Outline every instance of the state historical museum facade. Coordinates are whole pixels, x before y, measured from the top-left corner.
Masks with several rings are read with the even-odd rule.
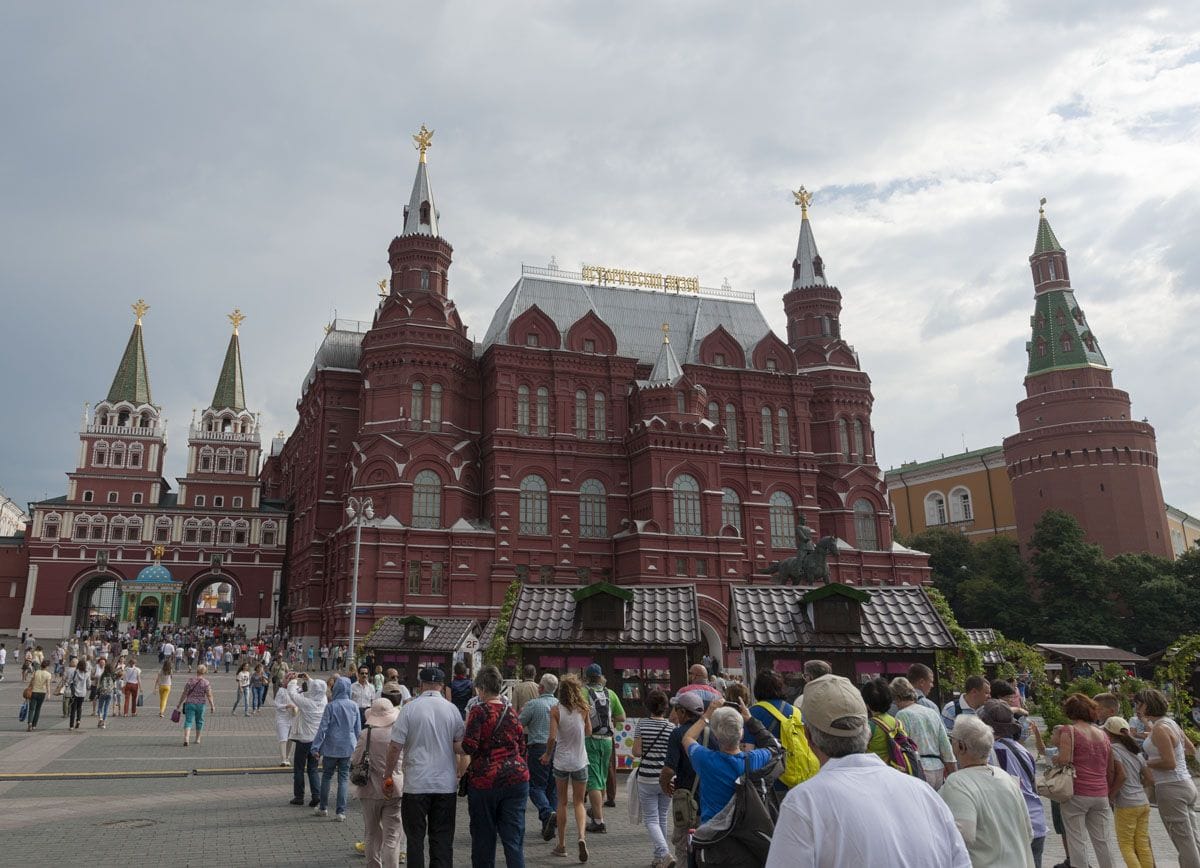
[[[808,193],[796,194],[802,217],[790,291],[782,298],[788,321],[786,341],[772,332],[750,293],[700,289],[694,280],[596,268],[577,273],[527,267],[501,302],[481,342],[472,342],[453,302],[448,279],[453,249],[441,232],[425,159],[426,138],[401,233],[387,248],[391,271],[371,323],[333,322],[303,384],[294,433],[274,449],[263,472],[264,496],[284,500],[292,514],[284,608],[294,636],[343,642],[348,635],[356,527],[344,511],[348,496],[372,498],[375,518],[363,521],[356,633],[361,637],[386,616],[495,618],[511,583],[654,585],[695,583],[706,652],[724,656],[730,631],[730,584],[769,582],[763,571],[771,562],[795,555],[797,518],[840,541],[830,565],[833,580],[864,585],[925,583],[928,557],[893,544],[885,488],[875,458],[870,380],[840,332],[840,291],[828,282],[807,215]]]

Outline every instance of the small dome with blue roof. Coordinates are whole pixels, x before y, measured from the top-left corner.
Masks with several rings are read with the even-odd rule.
[[[136,580],[140,582],[174,582],[173,577],[167,568],[157,562],[142,569],[139,573]]]

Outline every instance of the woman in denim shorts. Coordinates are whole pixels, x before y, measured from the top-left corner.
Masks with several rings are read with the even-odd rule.
[[[568,781],[573,795],[573,807],[578,834],[578,857],[580,862],[586,862],[588,858],[585,836],[586,817],[585,806],[588,763],[584,739],[591,734],[590,710],[581,682],[577,676],[567,675],[559,682],[559,704],[551,708],[549,739],[541,761],[548,764],[553,757],[553,773],[556,781],[559,810],[556,815],[557,845],[553,851],[555,856],[566,856],[565,838],[567,822],[565,810],[567,803]]]

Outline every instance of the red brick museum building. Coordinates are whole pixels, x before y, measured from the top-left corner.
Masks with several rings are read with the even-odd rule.
[[[796,194],[802,213],[790,284],[782,299],[788,322],[785,339],[773,333],[751,293],[700,288],[696,279],[594,267],[575,272],[525,266],[479,341],[472,341],[456,308],[450,278],[453,250],[442,229],[423,149],[401,231],[388,248],[390,274],[370,323],[332,322],[303,383],[296,426],[286,442],[275,444],[263,472],[264,496],[285,502],[291,514],[284,612],[294,636],[340,642],[348,637],[356,524],[346,515],[347,497],[372,498],[375,517],[362,520],[356,635],[361,639],[385,616],[494,620],[512,582],[580,587],[603,581],[624,587],[694,585],[703,652],[738,665],[729,652],[731,585],[767,584],[766,566],[795,554],[797,517],[840,542],[830,565],[833,580],[858,585],[922,584],[928,580],[928,557],[893,543],[885,488],[876,463],[870,380],[841,332],[841,292],[828,280],[807,213],[808,193]]]

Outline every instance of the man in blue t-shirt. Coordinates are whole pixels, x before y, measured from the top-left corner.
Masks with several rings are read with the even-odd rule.
[[[748,759],[751,772],[760,769],[779,757],[778,742],[767,732],[761,723],[753,718],[744,703],[739,703],[740,709],[724,707],[724,700],[718,697],[710,703],[703,714],[683,736],[683,746],[692,765],[701,782],[699,805],[701,824],[707,822],[723,809],[733,795],[736,780],[744,773]],[[748,726],[759,747],[746,753],[741,752],[743,728]],[[706,748],[697,741],[707,723],[710,728],[717,749]]]

